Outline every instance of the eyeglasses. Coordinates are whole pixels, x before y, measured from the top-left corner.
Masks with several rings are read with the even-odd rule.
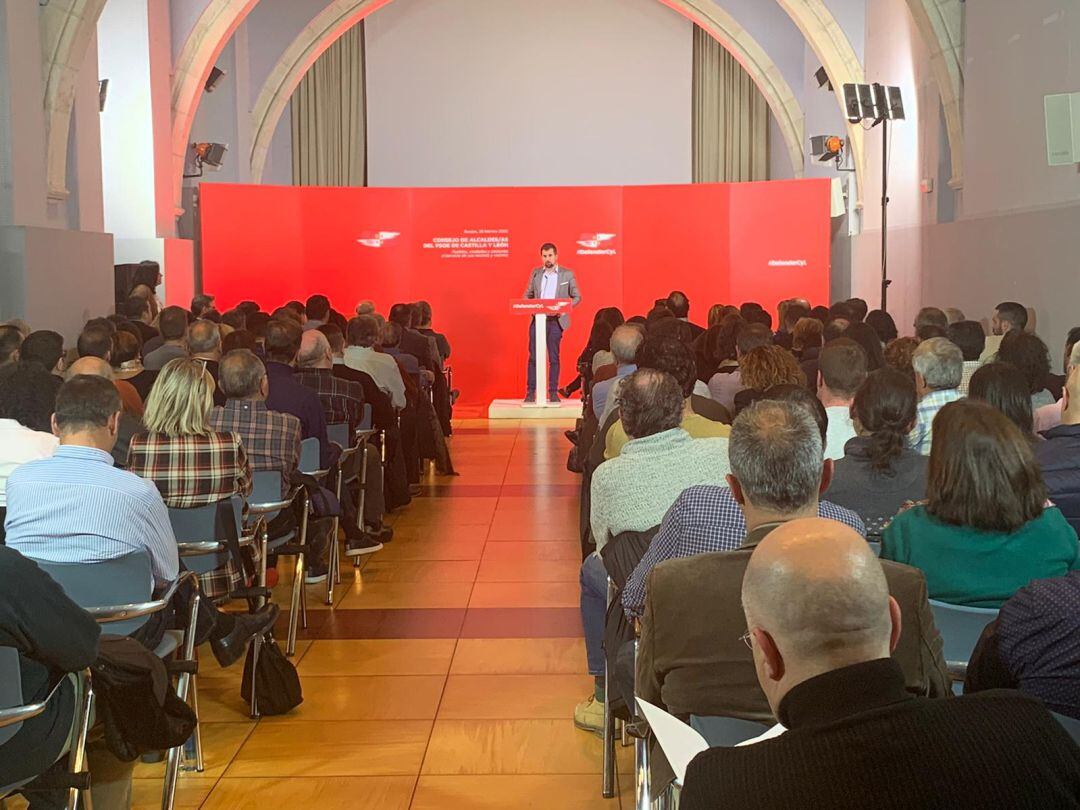
[[[739,640],[743,642],[747,647],[747,648],[751,650],[753,649],[752,632],[748,630],[748,631],[739,637]]]

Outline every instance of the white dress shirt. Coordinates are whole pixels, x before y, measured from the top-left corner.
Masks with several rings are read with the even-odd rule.
[[[399,366],[391,355],[378,352],[369,347],[350,346],[345,348],[343,356],[346,366],[369,374],[381,390],[389,396],[395,409],[401,410],[406,407],[406,395],[404,383]]]
[[[541,282],[540,299],[556,299],[558,296],[558,265],[549,270],[545,270],[542,275]]]
[[[49,433],[32,430],[11,419],[0,419],[0,507],[6,507],[6,487],[8,479],[14,469],[26,462],[51,457],[60,443],[58,438]]]
[[[845,454],[845,445],[851,438],[855,438],[856,434],[850,412],[850,406],[830,406],[825,409],[828,420],[824,458],[836,460],[843,458]]]

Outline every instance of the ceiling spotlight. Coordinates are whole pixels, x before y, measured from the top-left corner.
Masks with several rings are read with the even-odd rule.
[[[205,92],[212,93],[227,74],[226,72],[216,67],[212,68],[208,78],[204,86]]]
[[[187,173],[183,176],[187,178],[203,176],[205,166],[215,170],[220,169],[223,164],[225,155],[228,149],[228,145],[219,143],[192,143],[189,147],[189,163],[196,169],[196,173]]]
[[[818,83],[819,88],[826,88],[830,91],[834,90],[829,78],[826,69],[822,66],[816,71],[814,75]]]

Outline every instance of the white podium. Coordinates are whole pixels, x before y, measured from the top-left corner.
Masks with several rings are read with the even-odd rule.
[[[534,364],[536,384],[536,401],[528,404],[519,399],[495,399],[489,407],[488,419],[544,419],[575,418],[581,414],[581,402],[576,400],[552,402],[548,398],[548,385],[547,316],[568,313],[573,305],[572,299],[513,299],[510,303],[511,314],[530,315],[533,319],[534,341]]]

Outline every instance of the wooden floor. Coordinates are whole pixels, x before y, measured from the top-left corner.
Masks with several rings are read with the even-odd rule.
[[[220,810],[302,808],[373,810],[500,808],[612,808],[632,806],[631,749],[619,749],[622,796],[605,802],[600,795],[601,744],[598,737],[576,730],[571,721],[574,705],[590,693],[578,607],[578,476],[566,471],[566,424],[468,421],[457,426],[451,447],[459,476],[425,478],[425,494],[394,518],[395,539],[357,570],[346,564],[333,611],[319,604],[325,586],[309,588],[310,621],[295,656],[306,700],[288,716],[251,722],[239,697],[240,664],[222,672],[204,655],[199,699],[206,753],[206,772],[181,775],[178,807]],[[140,808],[160,807],[161,765],[136,768],[135,805]]]

